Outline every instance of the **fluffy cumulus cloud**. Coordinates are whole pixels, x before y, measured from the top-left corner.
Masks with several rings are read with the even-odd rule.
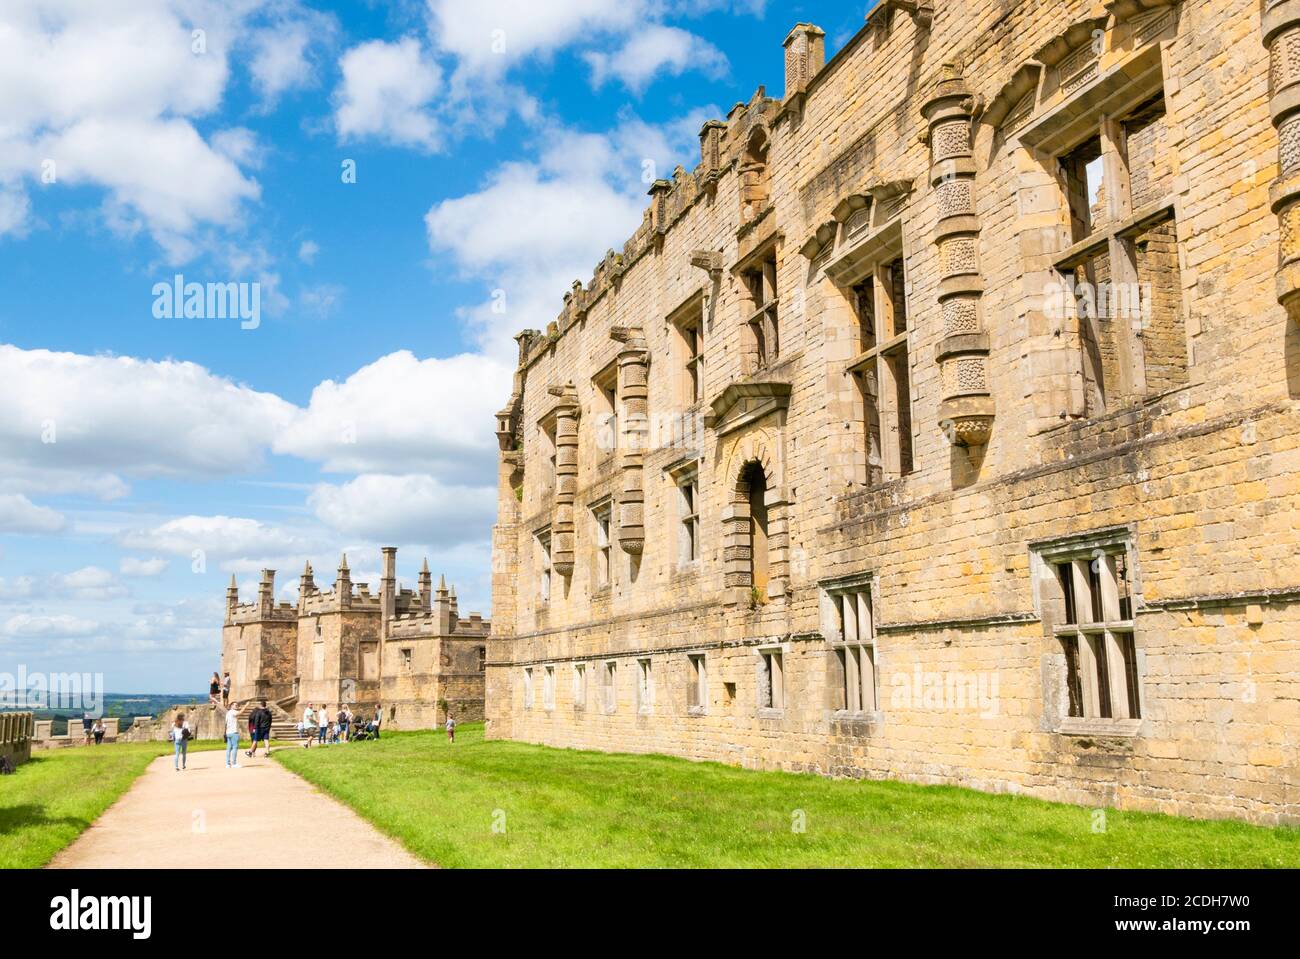
[[[141,577],[146,578],[159,576],[164,572],[169,564],[167,559],[155,557],[144,559],[128,556],[122,558],[119,565],[121,575],[131,577]]]
[[[199,132],[197,125],[219,108],[230,81],[232,59],[249,63],[253,84],[267,101],[309,80],[308,50],[319,40],[330,35],[332,21],[293,0],[137,0],[131,3],[95,3],[82,0],[7,0],[0,8],[0,185],[0,235],[25,231],[32,215],[27,185],[94,187],[104,190],[104,220],[117,231],[148,230],[176,263],[197,253],[190,234],[203,227],[236,228],[247,205],[260,197],[260,187],[244,168],[244,157]]]
[[[186,515],[147,528],[126,531],[119,538],[120,544],[128,549],[192,556],[198,551],[204,556],[213,558],[284,555],[305,555],[319,544],[307,534],[243,517]]]
[[[670,175],[675,163],[690,164],[698,148],[697,133],[712,108],[705,108],[663,125],[652,125],[627,115],[610,132],[592,133],[556,127],[543,132],[535,162],[511,161],[492,171],[479,191],[439,202],[428,211],[425,219],[431,251],[440,256],[449,256],[464,276],[491,282],[489,300],[467,313],[486,351],[506,363],[513,355],[512,335],[525,327],[542,329],[559,314],[563,296],[576,278],[586,282],[608,248],[620,249],[641,222],[647,204],[647,182]]]
[[[276,439],[274,451],[321,462],[326,470],[337,472],[433,472],[452,482],[470,475],[491,475],[496,446],[492,431],[493,416],[508,395],[513,367],[481,355],[464,354],[447,358],[419,359],[406,350],[377,359],[341,382],[327,380],[314,388],[309,404]]]
[[[365,474],[341,485],[319,484],[310,494],[308,504],[322,522],[345,535],[379,541],[420,540],[440,548],[483,538],[495,519],[496,491],[490,487],[455,486],[445,484],[427,474],[409,475]]]
[[[68,614],[46,615],[27,613],[21,613],[10,617],[0,624],[0,635],[16,638],[57,638],[84,637],[94,635],[100,627],[98,622]]]
[[[174,476],[209,478],[254,468],[277,433],[293,418],[295,407],[272,394],[259,392],[215,375],[194,363],[30,350],[0,344],[0,491],[24,494],[34,490],[88,492],[108,497],[126,492],[119,475],[143,477]],[[28,511],[20,500],[9,499],[0,511],[19,518],[26,512],[28,523],[53,525],[56,518]]]
[[[659,74],[679,75],[689,70],[697,70],[715,78],[725,76],[729,66],[726,56],[714,45],[684,29],[662,25],[652,25],[635,32],[614,52],[588,51],[582,55],[591,68],[593,85],[600,87],[611,78],[616,78],[633,91],[641,91]]]
[[[442,136],[430,103],[442,87],[441,69],[428,57],[418,38],[408,37],[395,42],[369,41],[347,51],[340,60],[342,80],[335,94],[335,122],[340,139],[345,141],[370,137],[397,145],[433,150],[439,146]]]
[[[67,526],[66,518],[55,510],[34,504],[24,495],[14,493],[0,494],[0,533],[46,534],[59,532]]]

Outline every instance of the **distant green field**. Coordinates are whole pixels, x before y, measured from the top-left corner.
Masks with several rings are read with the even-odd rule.
[[[478,724],[459,727],[456,746],[449,746],[443,733],[391,733],[380,741],[313,750],[283,749],[274,755],[283,764],[342,801],[419,856],[445,867],[1300,867],[1300,830],[1105,810],[1103,831],[1097,831],[1093,809],[957,788],[878,781],[832,780],[810,775],[752,771],[655,755],[608,754],[485,740]]]
[[[43,866],[83,831],[127,789],[153,759],[170,751],[167,743],[122,743],[99,747],[79,747],[35,751],[31,760],[18,766],[15,774],[0,778],[0,868],[33,868]]]

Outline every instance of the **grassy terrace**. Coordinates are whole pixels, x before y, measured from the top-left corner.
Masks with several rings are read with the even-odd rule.
[[[667,757],[593,753],[483,740],[481,727],[461,726],[454,748],[441,733],[388,734],[379,742],[309,750],[285,749],[275,754],[283,764],[346,803],[419,856],[445,867],[1016,867],[1300,867],[1300,830],[1260,828],[1233,822],[1195,821],[1152,814],[1106,811],[1106,832],[1092,832],[1092,809],[956,788],[867,781],[835,781],[807,775],[752,771]],[[805,832],[792,831],[797,809],[806,816]],[[503,815],[505,832],[492,831]]]
[[[167,743],[120,744],[35,751],[31,760],[20,765],[13,776],[0,777],[0,868],[33,868],[45,865],[54,855],[69,844],[124,792],[153,759],[171,750]]]

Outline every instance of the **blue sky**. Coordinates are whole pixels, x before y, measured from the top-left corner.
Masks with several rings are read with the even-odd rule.
[[[831,54],[860,27],[868,3],[677,0],[417,0],[311,3],[300,0],[6,0],[0,17],[0,672],[102,672],[108,692],[200,690],[218,660],[224,587],[233,571],[247,600],[262,565],[276,567],[281,598],[291,599],[305,558],[327,584],[345,548],[356,579],[377,579],[379,545],[399,545],[399,576],[411,586],[422,557],[457,586],[462,610],[490,611],[489,540],[494,514],[495,448],[490,416],[508,397],[516,331],[555,319],[564,291],[640,223],[647,177],[698,163],[698,128],[764,83],[774,96],[782,89],[781,40],[798,20],[823,26]],[[261,305],[256,329],[233,318],[157,318],[153,288],[180,273],[188,282],[256,284]]]

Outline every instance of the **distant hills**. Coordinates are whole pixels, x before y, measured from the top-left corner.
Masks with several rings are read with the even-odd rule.
[[[104,694],[102,706],[104,718],[117,717],[121,719],[121,727],[125,730],[137,716],[158,716],[174,706],[206,703],[208,699],[207,692],[192,694],[152,694],[148,693]],[[75,728],[79,728],[84,711],[61,709],[32,710],[37,720],[54,719],[53,735],[66,734],[70,720]],[[0,710],[14,709],[13,700],[0,699]]]

